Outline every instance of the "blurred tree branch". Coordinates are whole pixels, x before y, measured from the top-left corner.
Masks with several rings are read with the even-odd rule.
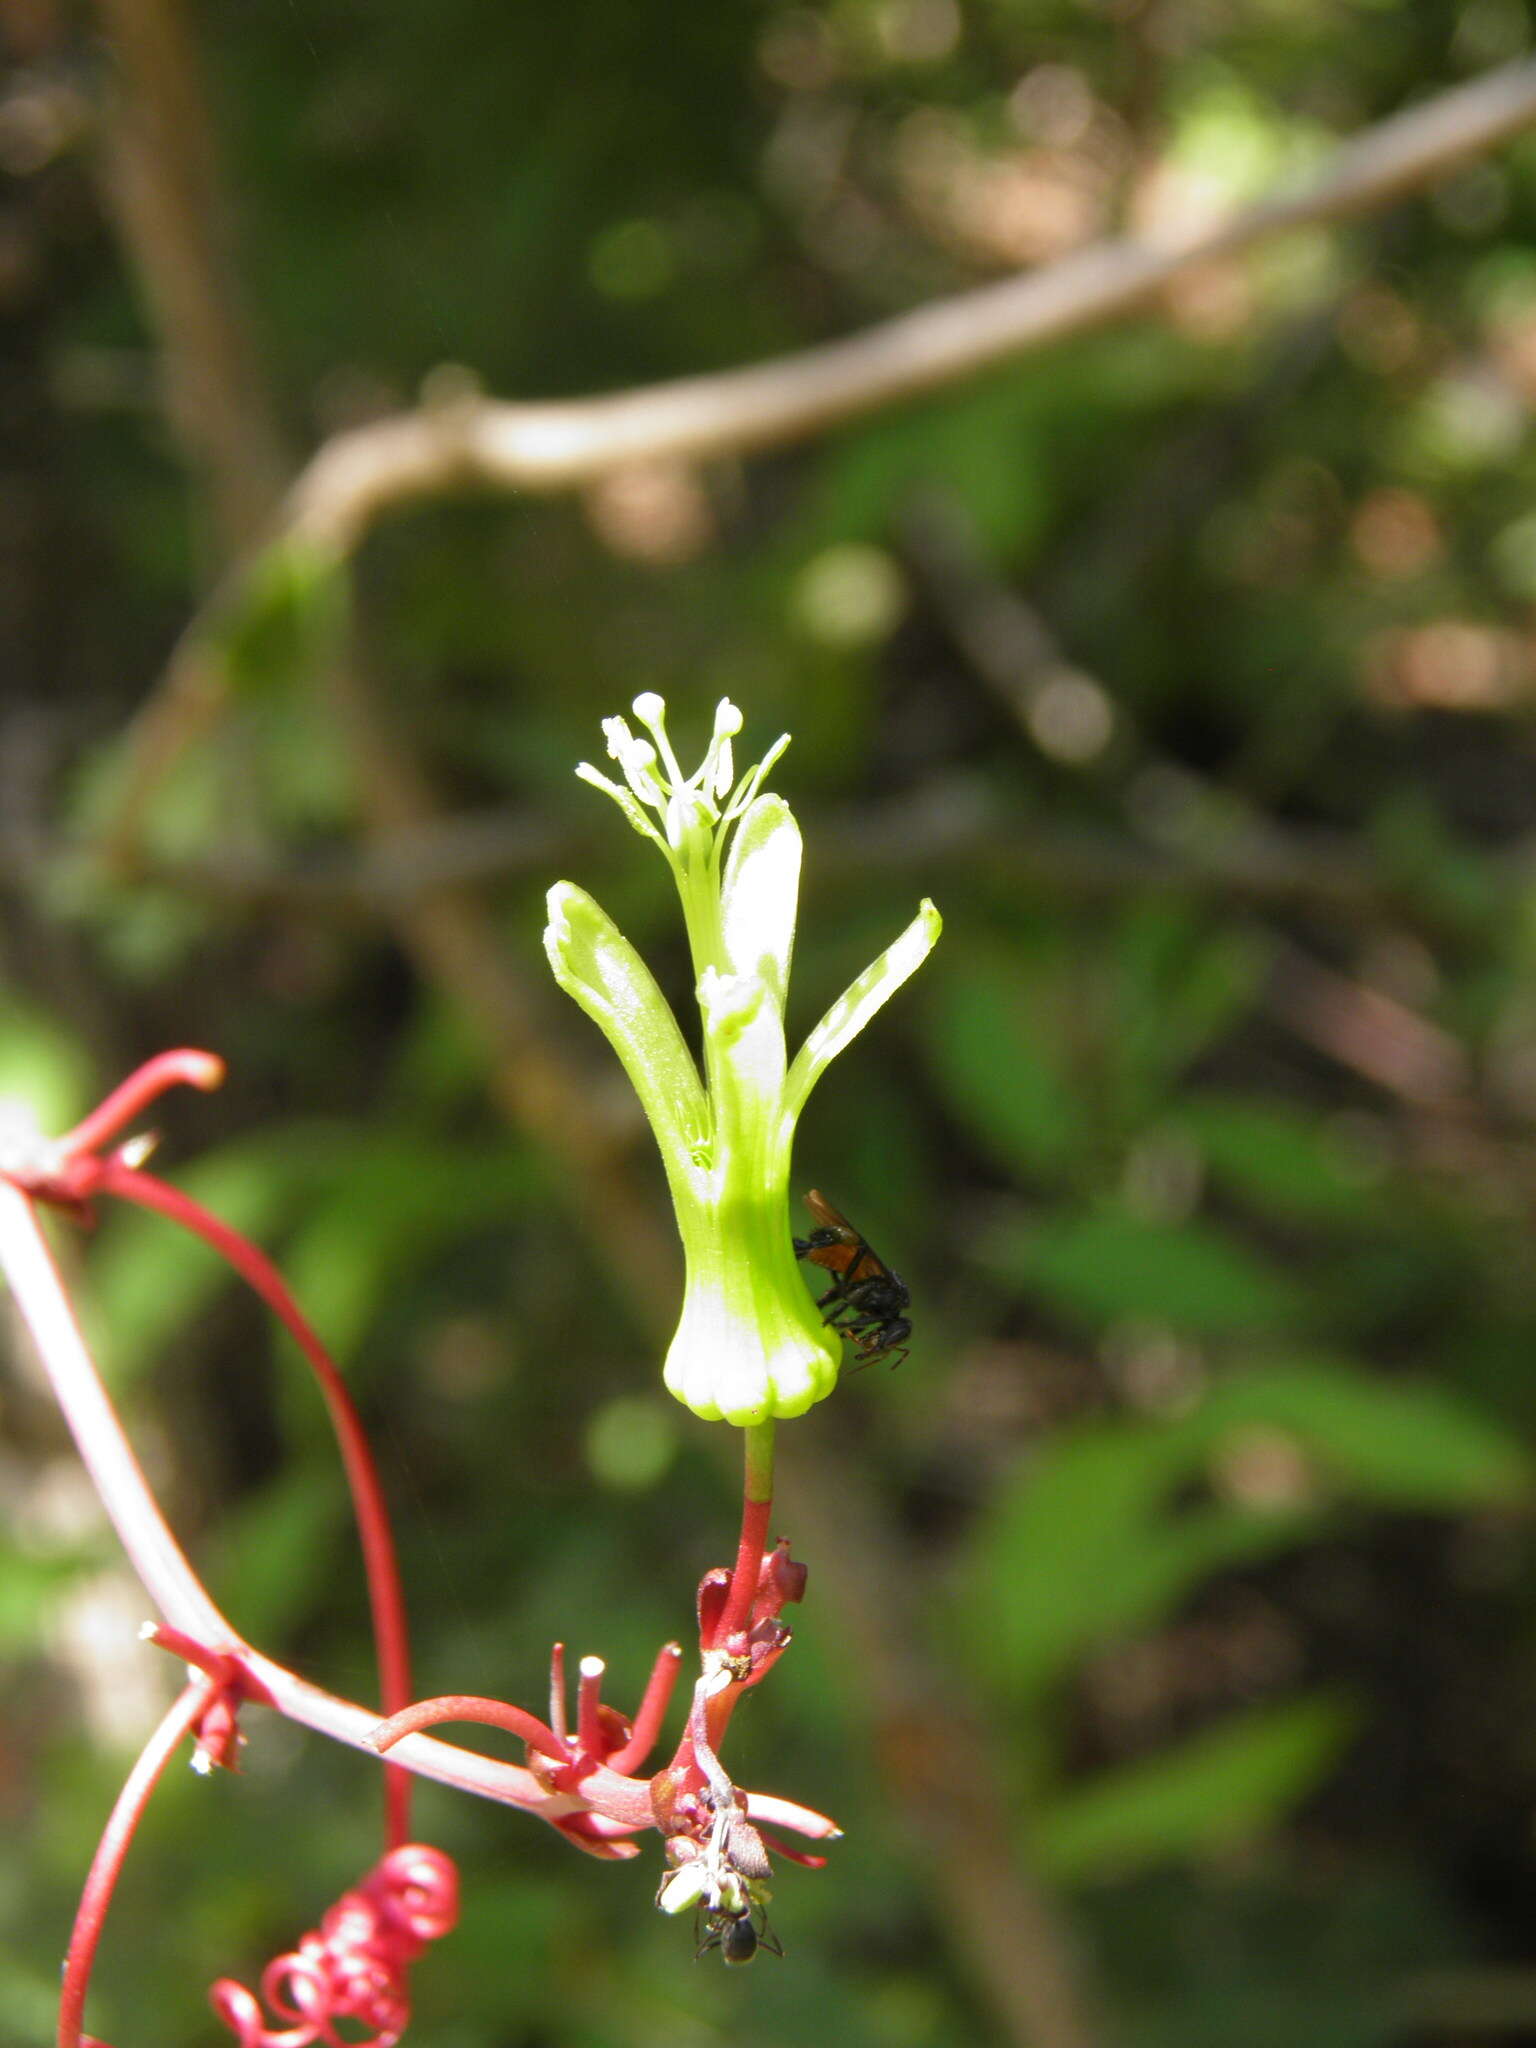
[[[1382,122],[1346,144],[1299,189],[1239,211],[1223,223],[1163,243],[1111,238],[1020,276],[957,294],[848,337],[759,365],[575,401],[520,403],[482,398],[467,375],[440,378],[436,396],[416,410],[331,436],[312,456],[265,527],[266,547],[285,540],[327,559],[345,558],[381,516],[424,497],[475,489],[558,492],[641,462],[739,455],[807,436],[955,383],[1008,360],[1140,311],[1185,274],[1285,231],[1363,215],[1485,153],[1536,121],[1536,59],[1492,71]],[[232,481],[248,464],[233,435],[214,435],[240,413],[239,346],[221,330],[222,280],[207,194],[193,163],[142,182],[165,203],[124,210],[124,225],[146,277],[158,280],[170,346],[185,357],[184,390],[210,394],[191,450],[231,467],[222,495],[247,488]],[[132,846],[147,793],[223,698],[219,642],[264,549],[243,547],[241,557],[185,631],[132,733],[132,758],[115,835],[120,852]],[[169,20],[168,0],[101,0],[105,15],[133,23],[120,48],[138,83],[127,127],[147,148],[165,147],[174,167],[193,146],[165,125],[157,46],[143,26]],[[261,447],[249,455],[253,504],[266,497],[271,464]],[[226,530],[245,529],[245,503],[226,517]]]
[[[965,877],[973,884],[1021,890],[1052,904],[1090,904],[1156,896],[1219,897],[1229,904],[1312,913],[1346,924],[1387,917],[1431,939],[1464,939],[1517,915],[1536,881],[1536,848],[1485,853],[1480,867],[1485,891],[1479,901],[1427,892],[1418,877],[1383,874],[1380,861],[1343,835],[1319,830],[1196,830],[1202,790],[1191,778],[1184,821],[1170,816],[1161,842],[1085,825],[1068,831],[1046,819],[1021,820],[973,777],[934,778],[918,795],[887,806],[870,803],[815,818],[820,865],[850,881],[874,876]],[[243,848],[176,857],[145,852],[135,862],[135,878],[195,899],[256,913],[287,911],[341,923],[394,917],[411,900],[441,887],[503,884],[568,866],[595,841],[566,823],[521,806],[511,810],[425,816],[376,833],[369,847],[291,862]],[[0,873],[20,884],[60,866],[93,866],[95,849],[86,843],[0,833]]]
[[[105,127],[108,155],[105,194],[121,225],[123,241],[138,273],[161,344],[165,403],[185,452],[210,495],[220,534],[227,549],[253,547],[270,524],[290,467],[250,334],[220,202],[215,146],[196,59],[172,0],[100,0],[99,10],[118,60],[116,86]]]
[[[810,434],[959,381],[1016,356],[1135,312],[1190,270],[1285,231],[1373,211],[1536,122],[1536,60],[1500,69],[1385,121],[1342,147],[1318,175],[1296,191],[1240,211],[1220,225],[1165,244],[1108,239],[1036,271],[954,295],[848,337],[761,365],[572,402],[520,404],[465,397],[335,436],[316,453],[289,493],[285,521],[292,530],[329,548],[350,549],[375,518],[410,498],[473,484],[554,492],[637,461],[739,454]]]

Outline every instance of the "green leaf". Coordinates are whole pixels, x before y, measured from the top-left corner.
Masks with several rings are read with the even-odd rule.
[[[1115,1634],[1150,1627],[1169,1613],[1191,1588],[1217,1569],[1285,1549],[1316,1531],[1315,1512],[1277,1512],[1215,1502],[1171,1512],[1178,1490],[1204,1474],[1210,1434],[1196,1417],[1170,1421],[1089,1422],[1061,1435],[999,1493],[976,1538],[965,1619],[976,1657],[1015,1697],[1039,1694],[1085,1649]]]
[[[1162,1112],[1172,1085],[1248,1009],[1268,959],[1264,946],[1245,930],[1211,929],[1204,917],[1183,906],[1153,903],[1125,914],[1108,957],[1113,987],[1105,1043],[1125,1120],[1133,1125]]]
[[[1296,1286],[1216,1226],[1195,1221],[1172,1224],[1150,1222],[1121,1210],[1050,1214],[1026,1221],[1009,1220],[985,1234],[981,1255],[992,1268],[1057,1309],[1096,1328],[1130,1316],[1161,1321],[1195,1333],[1219,1335],[1281,1328],[1304,1317],[1305,1298]]]
[[[1051,985],[1047,971],[1032,975],[1029,960],[996,961],[968,960],[964,976],[941,981],[928,1012],[930,1045],[951,1105],[975,1140],[1009,1172],[1029,1176],[1057,1176],[1085,1154],[1092,1129],[1080,1085],[1070,1073],[1063,1052],[1065,1018],[1048,1015],[1041,988]]]
[[[527,1157],[504,1147],[465,1147],[384,1132],[353,1136],[288,1240],[283,1259],[284,1273],[304,1311],[338,1360],[355,1352],[386,1295],[444,1244],[481,1225],[509,1221],[533,1182]]]
[[[1125,1873],[1167,1860],[1226,1847],[1263,1832],[1320,1783],[1358,1726],[1358,1714],[1346,1701],[1316,1694],[1278,1705],[1267,1705],[1231,1718],[1175,1748],[1104,1774],[1060,1796],[1040,1815],[1032,1831],[1033,1848],[1046,1872],[1062,1880]]]
[[[1164,1420],[1093,1420],[1062,1433],[1000,1489],[974,1538],[964,1622],[974,1655],[1015,1699],[1037,1696],[1088,1650],[1114,1636],[1155,1626],[1213,1573],[1281,1553],[1320,1534],[1330,1503],[1317,1497],[1279,1506],[1180,1495],[1204,1484],[1211,1468],[1244,1430],[1284,1431],[1350,1493],[1400,1508],[1452,1510],[1514,1502],[1530,1490],[1532,1462],[1520,1442],[1445,1389],[1380,1381],[1345,1363],[1311,1360],[1252,1370],[1218,1383],[1195,1410]]]
[[[698,1071],[671,1010],[645,963],[613,922],[584,890],[563,881],[549,890],[545,949],[557,982],[601,1028],[623,1064],[657,1138],[670,1181],[687,1176],[693,1154],[710,1133],[709,1111]]]
[[[222,1516],[209,1580],[234,1625],[249,1638],[271,1640],[304,1615],[321,1581],[340,1574],[344,1583],[355,1587],[358,1615],[366,1613],[367,1589],[360,1547],[351,1519],[347,1492],[335,1467],[327,1463],[309,1468],[293,1468]]]
[[[1419,1509],[1456,1509],[1516,1501],[1528,1492],[1534,1475],[1531,1457],[1519,1439],[1445,1387],[1383,1380],[1342,1362],[1310,1359],[1280,1363],[1243,1373],[1217,1385],[1202,1409],[1204,1420],[1213,1431],[1257,1424],[1289,1431],[1353,1489],[1388,1504]]]
[[[889,534],[892,510],[923,490],[949,495],[962,504],[987,553],[1024,547],[1049,517],[1040,423],[1041,401],[1014,376],[979,379],[968,389],[908,408],[843,434],[830,448],[819,469],[815,492],[801,524],[804,540],[817,545],[851,539],[882,540]]]
[[[1286,1220],[1344,1223],[1367,1220],[1376,1212],[1372,1189],[1348,1171],[1341,1147],[1319,1115],[1288,1106],[1231,1095],[1206,1093],[1179,1106],[1175,1122],[1197,1142],[1213,1177],[1264,1213]]]

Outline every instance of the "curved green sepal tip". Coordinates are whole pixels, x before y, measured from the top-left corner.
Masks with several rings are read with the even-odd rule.
[[[817,1081],[831,1060],[854,1038],[925,960],[942,932],[942,919],[933,902],[924,898],[917,916],[895,941],[849,987],[812,1030],[790,1068],[784,1090],[784,1113],[792,1120],[797,1118]]]

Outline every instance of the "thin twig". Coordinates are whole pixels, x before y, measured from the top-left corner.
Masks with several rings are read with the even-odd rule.
[[[1536,879],[1536,847],[1522,843],[1478,854],[1483,887],[1476,900],[1426,890],[1419,876],[1388,874],[1343,833],[1314,828],[1193,834],[1189,843],[1152,844],[1101,824],[1052,825],[1031,817],[1028,828],[983,785],[967,777],[936,777],[919,793],[890,806],[873,803],[811,819],[816,871],[849,882],[917,875],[936,882],[954,874],[1066,905],[1212,895],[1244,907],[1304,911],[1347,926],[1387,918],[1428,938],[1465,939],[1514,914]],[[187,899],[251,915],[281,913],[337,925],[395,919],[411,903],[437,890],[490,886],[569,871],[593,850],[592,836],[520,810],[469,816],[439,815],[389,833],[382,826],[372,847],[299,862],[239,849],[170,857],[144,853],[135,861],[134,880]],[[25,886],[37,875],[99,868],[99,850],[72,838],[13,848],[0,827],[0,879]]]
[[[1319,173],[1295,191],[1244,209],[1217,226],[1167,241],[1106,240],[1034,272],[960,293],[831,343],[760,365],[571,402],[520,404],[475,400],[436,406],[336,436],[315,455],[289,495],[287,521],[294,529],[325,546],[347,550],[380,513],[410,498],[472,483],[545,492],[569,488],[638,461],[738,454],[798,438],[956,382],[1022,353],[1088,330],[1139,309],[1188,271],[1289,229],[1344,219],[1382,206],[1536,122],[1536,59],[1490,73],[1386,120],[1343,146]]]
[[[224,549],[252,547],[270,523],[289,468],[244,314],[221,209],[215,150],[195,44],[186,33],[176,0],[97,0],[116,60],[112,102],[104,129],[107,157],[106,196],[119,220],[161,340],[166,403],[184,447],[208,488]]]
[[[82,2037],[81,2028],[86,1998],[105,1919],[126,1854],[147,1803],[172,1755],[203,1713],[218,1688],[210,1681],[195,1674],[156,1728],[123,1785],[96,1850],[79,1905],[65,1963],[57,2032],[58,2048],[94,2048],[93,2037]]]
[[[1384,121],[1338,149],[1329,164],[1294,192],[1245,209],[1218,225],[1167,241],[1108,239],[1041,269],[952,296],[851,336],[759,365],[573,401],[520,403],[481,399],[470,392],[333,436],[309,459],[268,531],[266,540],[291,539],[327,558],[345,558],[381,516],[417,499],[474,488],[557,492],[640,462],[737,455],[792,441],[962,381],[985,369],[1141,310],[1184,274],[1284,231],[1364,214],[1492,149],[1536,120],[1536,59],[1487,74]],[[260,549],[247,552],[189,624],[136,724],[114,840],[121,855],[133,846],[150,789],[221,704],[225,681],[218,643]],[[182,262],[195,261],[202,242],[187,235],[175,246]],[[129,12],[151,0],[111,0]]]

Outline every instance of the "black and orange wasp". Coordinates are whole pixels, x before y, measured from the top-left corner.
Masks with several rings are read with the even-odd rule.
[[[860,1367],[894,1354],[893,1368],[909,1356],[906,1344],[913,1326],[905,1313],[911,1297],[906,1283],[879,1258],[866,1239],[815,1189],[804,1198],[817,1226],[804,1238],[793,1239],[795,1255],[832,1274],[832,1283],[816,1304],[828,1311],[823,1320],[851,1341],[860,1355]]]

